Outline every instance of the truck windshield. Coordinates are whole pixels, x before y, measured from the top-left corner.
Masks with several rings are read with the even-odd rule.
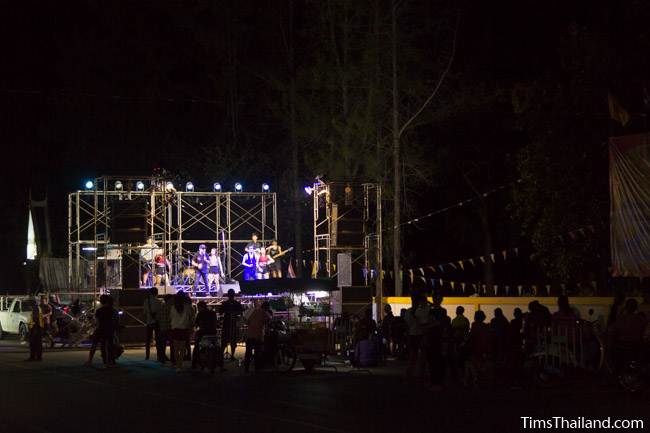
[[[35,301],[31,300],[24,300],[22,301],[21,310],[23,312],[29,312],[33,311],[33,307],[36,305]]]

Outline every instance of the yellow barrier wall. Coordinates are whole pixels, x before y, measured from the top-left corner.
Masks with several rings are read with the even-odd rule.
[[[465,308],[465,316],[472,321],[474,312],[478,310],[484,311],[487,317],[487,321],[494,317],[494,309],[501,308],[508,319],[513,319],[514,309],[518,307],[525,313],[528,309],[528,304],[535,300],[548,307],[551,313],[557,311],[557,297],[445,297],[442,304],[451,318],[455,317],[456,307],[460,305]],[[582,319],[595,320],[599,318],[605,322],[614,299],[611,297],[569,297],[569,303],[578,310]],[[411,303],[410,297],[387,297],[384,302],[391,305],[394,314],[399,315],[402,308],[410,309]],[[594,309],[594,314],[590,318],[588,314],[589,309]]]

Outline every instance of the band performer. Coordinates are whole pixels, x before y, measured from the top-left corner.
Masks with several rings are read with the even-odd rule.
[[[222,264],[216,248],[212,248],[210,253],[209,260],[208,285],[212,290],[212,284],[215,283],[215,291],[220,291],[220,277],[223,278],[224,274]]]
[[[269,279],[269,266],[275,261],[270,257],[266,254],[266,248],[261,247],[259,256],[257,260],[256,279]]]
[[[271,245],[267,249],[267,253],[273,261],[267,266],[270,272],[270,278],[282,278],[282,266],[281,257],[277,257],[282,253],[282,249],[279,245],[277,240],[273,239]]]
[[[256,279],[255,278],[257,267],[257,256],[254,247],[250,243],[246,249],[247,253],[243,255],[242,264],[244,266],[243,277],[244,281],[252,280]]]
[[[252,233],[251,238],[251,242],[248,243],[246,247],[246,251],[248,251],[248,249],[252,247],[253,248],[253,252],[257,255],[259,255],[261,246],[262,246],[260,242],[258,241],[258,237],[257,233]]]
[[[206,291],[209,291],[208,276],[209,258],[206,252],[206,248],[205,244],[200,244],[197,252],[192,259],[192,264],[195,269],[195,276],[193,289],[196,293],[199,282],[199,279],[203,279],[203,284],[205,285]]]
[[[155,256],[154,260],[155,274],[155,285],[160,286],[164,280],[165,287],[169,284],[169,272],[171,269],[170,263],[160,250]]]
[[[149,277],[151,274],[152,266],[154,258],[154,250],[159,247],[153,242],[153,238],[149,237],[146,244],[140,247],[139,256],[140,254],[141,272],[141,287],[145,287],[149,286]]]

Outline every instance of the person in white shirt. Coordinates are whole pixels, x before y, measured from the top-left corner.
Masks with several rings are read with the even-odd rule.
[[[171,329],[170,334],[173,341],[173,346],[175,366],[177,372],[181,371],[183,365],[183,361],[186,355],[185,351],[189,340],[194,321],[193,316],[193,312],[191,303],[186,301],[186,297],[182,292],[174,296],[173,304],[170,310]]]

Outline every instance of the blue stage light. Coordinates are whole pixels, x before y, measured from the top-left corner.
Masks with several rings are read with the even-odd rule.
[[[95,184],[91,181],[89,180],[85,182],[85,188],[89,190],[92,189],[93,189],[94,185]]]
[[[221,184],[219,182],[215,182],[213,185],[213,190],[216,192],[221,192],[222,188]]]
[[[194,186],[192,182],[187,182],[185,188],[186,192],[190,192],[194,191]]]
[[[235,182],[235,191],[240,192],[243,190],[243,187],[241,183],[237,182],[236,184]]]
[[[305,186],[304,189],[307,194],[310,195],[313,193],[313,188],[310,186]]]
[[[262,189],[264,192],[268,192],[270,189],[270,187],[268,183],[263,183],[262,185]]]
[[[139,180],[136,184],[136,187],[137,191],[143,191],[145,187],[144,182],[140,181]]]

